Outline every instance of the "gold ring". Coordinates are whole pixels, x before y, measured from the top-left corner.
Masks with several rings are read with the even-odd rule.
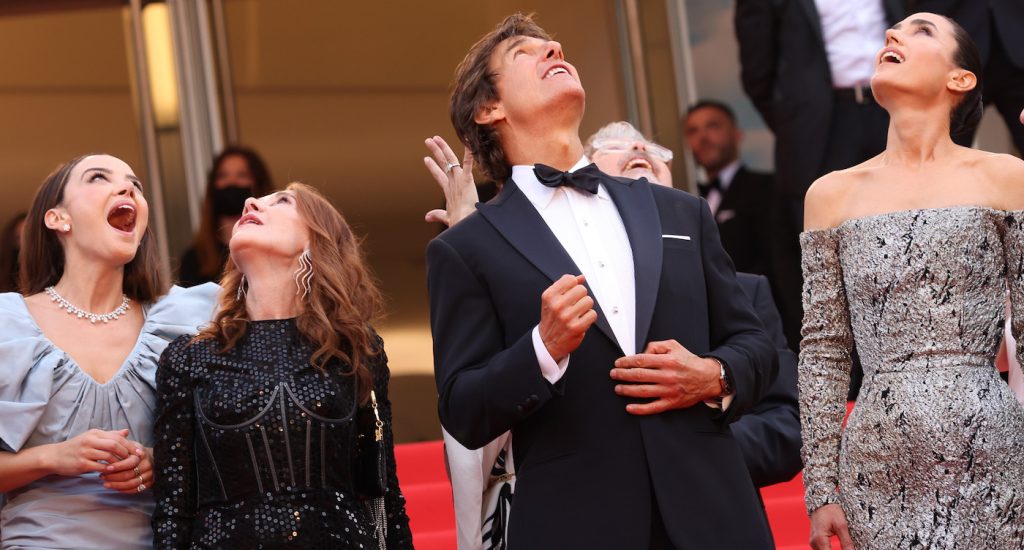
[[[140,480],[140,485],[144,485],[144,481],[142,476],[140,474],[138,477],[139,482]]]
[[[134,470],[134,474],[137,476],[141,477],[141,473],[138,467],[135,467]]]

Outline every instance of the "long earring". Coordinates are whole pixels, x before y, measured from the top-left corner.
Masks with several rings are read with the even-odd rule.
[[[311,281],[314,275],[314,272],[309,249],[305,249],[299,257],[299,267],[294,274],[294,279],[297,287],[296,294],[298,295],[301,288],[302,292],[302,297],[306,298],[309,294],[311,290]]]
[[[240,279],[238,285],[236,295],[236,301],[241,301],[246,296],[247,290],[247,283],[244,273]]]

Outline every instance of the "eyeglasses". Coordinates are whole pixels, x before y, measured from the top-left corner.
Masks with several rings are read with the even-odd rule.
[[[668,163],[673,159],[673,152],[669,149],[652,142],[633,141],[621,140],[596,140],[593,144],[594,150],[606,153],[615,154],[624,154],[637,149],[636,144],[643,143],[643,149],[652,157],[663,162]]]

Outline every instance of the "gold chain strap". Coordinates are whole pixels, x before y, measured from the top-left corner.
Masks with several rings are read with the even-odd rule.
[[[375,431],[375,441],[379,442],[383,440],[383,430],[384,424],[380,417],[375,392],[371,389],[371,403],[375,419],[376,430]]]

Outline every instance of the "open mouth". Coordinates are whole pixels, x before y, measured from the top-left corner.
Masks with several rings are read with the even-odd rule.
[[[256,216],[251,214],[247,214],[239,220],[238,225],[240,227],[244,225],[262,225],[262,223]]]
[[[545,74],[543,78],[546,79],[559,74],[566,74],[566,75],[570,74],[567,68],[560,65],[556,65],[548,70]]]
[[[623,167],[623,172],[638,169],[646,170],[653,172],[653,166],[648,160],[642,157],[635,157],[628,160]]]
[[[880,63],[894,63],[899,64],[903,63],[905,59],[902,55],[895,51],[891,50],[887,50],[880,56]]]
[[[136,210],[131,204],[120,204],[110,211],[107,218],[108,224],[118,230],[131,233],[134,229],[136,224]]]

